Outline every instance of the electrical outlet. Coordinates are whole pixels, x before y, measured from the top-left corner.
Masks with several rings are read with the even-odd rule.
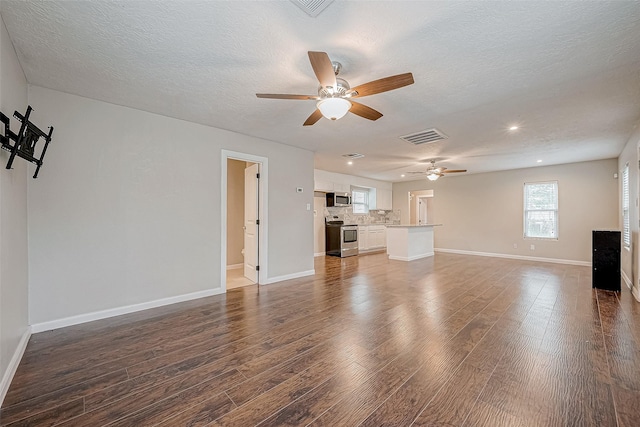
[[[514,243],[513,246],[514,249],[517,249],[517,243]]]
[[[530,250],[533,251],[535,250],[535,245],[533,244],[530,245]]]

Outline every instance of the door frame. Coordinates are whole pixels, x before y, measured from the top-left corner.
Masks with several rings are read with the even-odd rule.
[[[267,283],[267,262],[268,258],[267,249],[268,223],[268,213],[266,208],[268,205],[268,158],[245,153],[222,149],[221,154],[221,219],[220,230],[221,242],[220,253],[221,257],[220,270],[221,289],[226,292],[226,280],[227,272],[226,268],[227,256],[227,164],[228,159],[257,163],[259,167],[260,178],[258,186],[258,195],[259,199],[258,206],[260,225],[258,229],[258,264],[260,268],[258,272],[258,285]]]
[[[411,214],[413,213],[415,216],[416,225],[419,221],[419,205],[418,203],[421,198],[432,198],[436,195],[433,189],[424,189],[422,190],[411,190],[407,192],[407,210],[408,216],[406,220],[407,224],[411,224]],[[412,199],[415,199],[415,205],[413,210],[411,206]],[[430,221],[428,216],[428,221]]]

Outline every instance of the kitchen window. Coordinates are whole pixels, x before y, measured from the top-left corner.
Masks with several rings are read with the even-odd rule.
[[[367,214],[369,211],[369,205],[368,207],[369,199],[369,191],[368,189],[352,187],[351,198],[351,202],[354,214]]]
[[[623,245],[626,249],[630,249],[630,221],[629,198],[629,168],[628,164],[626,164],[622,174],[622,204],[623,226]]]
[[[558,239],[558,184],[556,180],[551,182],[527,183],[524,184],[524,238]]]

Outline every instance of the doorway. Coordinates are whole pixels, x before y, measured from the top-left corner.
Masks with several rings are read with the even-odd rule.
[[[226,290],[265,282],[266,272],[266,212],[264,208],[266,204],[267,159],[247,154],[222,150],[222,176],[221,279],[221,287]]]
[[[434,222],[434,215],[433,200],[434,194],[433,190],[418,190],[416,191],[412,191],[408,193],[408,200],[410,217],[409,218],[409,224],[414,225],[420,225],[432,223]]]
[[[430,201],[433,196],[419,196],[418,199],[417,211],[418,225],[428,224],[428,216]]]

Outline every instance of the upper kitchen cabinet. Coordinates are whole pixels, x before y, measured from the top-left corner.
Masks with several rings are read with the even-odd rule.
[[[334,182],[334,187],[333,191],[337,192],[341,192],[350,193],[351,191],[351,184],[349,183],[338,182]]]
[[[388,210],[392,210],[392,190],[382,188],[378,188],[376,194],[376,209]]]
[[[331,192],[335,191],[334,188],[334,183],[330,181],[318,179],[316,178],[314,182],[314,189],[315,191],[326,192]]]
[[[354,185],[354,179],[359,178],[347,175],[334,173],[315,169],[314,172],[314,190],[324,192],[340,192],[349,193],[351,190],[351,185]]]
[[[369,209],[375,209],[392,210],[392,183],[364,178],[356,176],[337,173],[314,169],[314,177],[315,181],[314,190],[324,192],[351,192],[352,186],[370,189],[369,197],[370,203]]]

